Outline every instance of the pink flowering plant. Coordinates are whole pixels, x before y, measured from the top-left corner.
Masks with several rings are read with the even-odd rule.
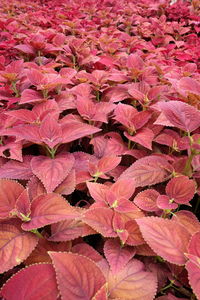
[[[0,4],[0,233],[0,300],[154,300],[176,300],[181,299],[200,300],[200,66],[199,54],[200,50],[200,0],[185,1],[153,0],[82,0],[38,0],[34,1],[2,0]]]

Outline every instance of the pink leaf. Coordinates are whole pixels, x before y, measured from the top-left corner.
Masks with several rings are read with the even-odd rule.
[[[141,209],[145,211],[151,211],[149,212],[157,211],[159,210],[156,203],[156,199],[158,198],[159,194],[156,190],[152,189],[148,189],[143,191],[139,193],[138,193],[134,199],[134,203]]]
[[[25,232],[16,227],[12,225],[6,224],[0,224],[0,273],[6,272],[7,271],[17,265],[23,262],[30,254],[36,246],[38,241],[38,238],[33,233]]]
[[[192,132],[200,126],[200,112],[195,108],[194,107],[180,101],[171,101],[167,102],[161,102],[159,105],[162,110],[162,111],[170,122],[176,127],[188,132]]]
[[[183,210],[176,212],[176,213],[172,218],[172,219],[182,225],[189,233],[193,235],[195,233],[199,231],[200,231],[200,223],[196,216],[190,211],[184,210]]]
[[[21,270],[8,280],[1,290],[0,295],[6,299],[13,300],[19,299],[22,300],[37,300],[41,299],[52,300],[56,300],[59,294],[57,287],[55,272],[51,264],[44,263],[42,264],[35,264]]]
[[[95,230],[101,234],[105,237],[116,237],[117,235],[113,228],[112,220],[114,216],[114,212],[111,209],[107,208],[103,208],[99,207],[101,208],[88,209],[84,214],[82,218],[83,222],[84,222],[90,226]]]
[[[62,131],[61,126],[56,120],[56,119],[49,114],[43,119],[39,131],[39,133],[41,137],[41,141],[43,142],[51,148],[54,148],[57,144],[62,143]]]
[[[193,198],[196,188],[195,183],[192,179],[191,181],[187,176],[178,176],[180,177],[175,177],[171,179],[168,183],[166,187],[166,194],[171,198],[169,199],[174,199],[175,202],[181,204],[187,204]]]
[[[39,178],[44,185],[48,193],[52,192],[66,177],[69,173],[73,166],[74,162],[74,158],[72,154],[68,153],[67,154],[63,154],[52,159],[48,157],[43,156],[39,156],[35,157],[31,160],[31,165],[33,173]]]
[[[107,282],[106,284],[101,287],[101,288],[95,295],[92,299],[93,300],[106,300],[110,299],[108,297],[107,286]]]
[[[191,254],[196,256],[200,258],[200,247],[199,249],[200,241],[200,231],[196,233],[192,236],[192,237],[189,244],[188,248],[188,252]]]
[[[62,252],[49,252],[49,254],[52,259],[54,267],[56,272],[58,284],[61,295],[63,299],[80,300],[91,299],[105,283],[105,279],[102,273],[95,263],[91,260],[84,256],[72,253]]]
[[[154,136],[154,134],[152,130],[148,128],[141,128],[136,134],[132,136],[125,132],[124,135],[130,140],[141,145],[146,148],[150,150],[152,150],[152,143]]]
[[[166,195],[159,195],[156,201],[158,208],[165,210],[165,209],[174,210],[179,207],[178,206],[176,203],[173,202],[175,201]]]
[[[96,234],[96,231],[91,228],[91,227],[79,220],[66,220],[51,225],[51,236],[47,239],[50,241],[58,242],[61,241],[70,241],[80,237],[82,237],[93,234]]]
[[[190,234],[180,225],[178,223],[171,220],[158,218],[159,217],[147,217],[140,219],[135,219],[138,224],[145,240],[148,244],[153,250],[158,255],[162,257],[166,260],[174,264],[181,265],[185,264],[186,260],[184,253],[187,252],[187,248],[190,238]]]
[[[122,198],[129,199],[131,197],[135,190],[135,183],[134,179],[128,178],[129,179],[124,179],[118,180],[112,185],[110,189],[117,197],[118,198]],[[127,188],[124,188],[125,187]]]
[[[21,97],[19,104],[33,103],[37,102],[41,102],[45,100],[42,96],[40,92],[34,90],[28,89],[26,89],[22,92]]]
[[[119,241],[115,239],[110,239],[106,241],[104,245],[104,253],[109,263],[112,273],[115,274],[122,270],[131,258],[134,256],[135,252],[134,248],[132,247],[127,246],[123,247],[121,246]]]
[[[33,157],[32,156],[24,155],[23,158],[23,162],[12,161],[9,161],[3,165],[0,169],[0,178],[19,179],[26,180],[30,179],[33,174],[30,166],[30,162]]]
[[[152,185],[168,180],[171,176],[173,169],[170,163],[163,157],[158,156],[154,155],[150,155],[152,156],[147,156],[143,158],[139,159],[123,172],[119,179],[129,178],[133,178],[135,181],[136,187],[141,187],[149,185]]]
[[[200,300],[200,263],[199,261],[198,265],[191,261],[188,261],[186,264],[186,268],[188,272],[188,274],[189,282],[198,300],[199,298]]]
[[[70,172],[60,185],[55,189],[55,193],[58,193],[64,195],[68,195],[72,193],[75,189],[76,185],[76,180],[75,171],[74,169],[70,171]]]
[[[97,262],[102,260],[103,258],[94,248],[89,245],[85,243],[81,243],[79,244],[75,244],[77,245],[73,246],[71,252],[76,253],[80,255],[86,256],[87,257],[91,259],[92,261]]]
[[[0,182],[0,219],[5,219],[9,217],[12,210],[14,209],[17,199],[24,190],[24,187],[15,181],[3,179],[1,179]]]
[[[38,228],[67,219],[73,219],[77,217],[80,215],[78,211],[75,207],[70,206],[70,204],[61,196],[55,193],[50,193],[52,194],[44,194],[39,196],[35,198],[34,199],[31,204],[31,210],[30,221],[22,224],[22,228],[25,230],[30,230]]]
[[[155,296],[157,287],[157,280],[156,275],[150,272],[145,271],[144,264],[138,260],[132,259],[123,269],[116,274],[110,272],[108,280],[108,291],[111,299],[119,299],[134,300],[153,300]]]
[[[90,194],[93,199],[97,202],[101,203],[102,202],[104,203],[106,199],[106,193],[109,189],[109,187],[103,184],[95,183],[91,182],[87,182],[87,186]]]

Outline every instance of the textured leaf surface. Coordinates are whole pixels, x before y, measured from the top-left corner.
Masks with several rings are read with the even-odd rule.
[[[0,295],[4,297],[4,299],[15,300],[17,299],[22,300],[37,300],[41,299],[52,300],[56,300],[59,293],[57,288],[55,272],[53,268],[52,264],[47,264],[35,264],[23,269],[17,273],[10,279],[6,283],[1,290]]]
[[[134,163],[126,170],[123,172],[119,179],[122,179],[131,178],[135,180],[136,187],[141,187],[149,185],[153,185],[167,180],[169,179],[173,170],[172,166],[170,164],[165,158],[154,155],[152,155],[139,159]]]
[[[186,264],[186,268],[188,272],[188,274],[189,282],[198,300],[199,298],[200,300],[200,260],[199,258],[199,263],[198,265],[191,261],[188,261]]]
[[[153,300],[156,293],[157,285],[157,280],[156,275],[150,272],[146,272],[143,263],[136,259],[132,259],[121,271],[116,274],[110,272],[108,281],[108,285],[109,295],[110,299],[114,299],[116,298],[129,300]]]
[[[73,219],[79,216],[79,214],[78,210],[74,207],[70,206],[70,204],[61,196],[55,193],[50,193],[52,194],[43,194],[35,198],[34,199],[31,204],[31,213],[30,218],[32,219],[28,222],[22,224],[22,228],[25,230],[30,230],[38,228],[67,219]]]
[[[181,224],[189,233],[193,235],[195,233],[199,231],[200,231],[200,223],[196,216],[190,211],[182,210],[177,212],[176,213],[172,218],[175,221]]]
[[[32,158],[32,156],[25,156],[27,155],[23,156],[23,162],[13,161],[14,160],[9,161],[3,165],[0,169],[0,178],[19,179],[28,180],[33,174],[30,166],[30,162]]]
[[[196,256],[200,258],[200,246],[199,248],[200,242],[200,232],[198,232],[194,234],[191,239],[188,247],[188,252],[191,254]]]
[[[119,271],[123,269],[123,268],[134,255],[135,253],[135,251],[133,247],[126,246],[124,247],[121,246],[119,240],[115,239],[110,239],[106,241],[104,245],[104,253],[109,263],[112,273],[115,274]]]
[[[9,213],[10,213],[12,209],[14,209],[17,199],[24,190],[23,186],[18,183],[15,181],[11,180],[1,179],[0,182],[0,219],[3,219],[9,217]]]
[[[159,194],[156,190],[152,189],[148,189],[143,191],[139,193],[138,193],[134,199],[134,203],[141,209],[147,211],[153,212],[154,211],[158,211],[158,208],[156,204],[156,199],[158,198]]]
[[[44,185],[48,193],[52,192],[66,177],[72,168],[74,163],[74,158],[72,154],[68,153],[64,155],[63,155],[59,157],[59,156],[53,159],[43,156],[34,157],[31,161],[31,165],[33,173],[39,178]]]
[[[191,132],[198,128],[200,125],[200,112],[195,108],[194,107],[180,101],[170,101],[168,102],[161,102],[159,105],[162,110],[162,111],[170,122],[175,126],[185,131]]]
[[[0,224],[0,273],[2,273],[10,269],[24,261],[32,251],[35,247],[37,245],[38,239],[34,234],[26,232],[24,232],[18,228],[12,225],[6,224]]]
[[[155,253],[171,263],[179,265],[183,265],[186,261],[184,254],[187,250],[187,247],[190,239],[190,235],[187,230],[176,222],[167,219],[163,219],[156,217],[144,217],[146,218],[136,219],[143,236],[145,240]]]
[[[174,178],[169,181],[166,187],[166,192],[170,199],[174,199],[175,202],[181,204],[187,204],[193,197],[195,192],[196,186],[195,188],[195,183],[192,179],[191,181],[187,176],[180,176]]]
[[[85,212],[83,217],[82,218],[83,222],[84,222],[90,226],[95,230],[101,234],[105,237],[116,237],[117,235],[113,228],[113,223],[112,223],[114,215],[114,213],[111,209],[107,208],[100,208],[102,207],[98,208],[90,209],[89,210]]]
[[[95,263],[91,260],[84,256],[72,253],[63,252],[49,252],[53,262],[54,267],[56,272],[58,284],[61,295],[63,299],[77,300],[81,300],[91,299],[97,292],[105,283],[105,279],[102,273]]]

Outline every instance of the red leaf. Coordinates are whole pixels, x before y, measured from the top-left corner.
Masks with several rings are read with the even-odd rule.
[[[135,180],[136,187],[141,187],[149,185],[153,185],[167,180],[170,178],[173,171],[173,169],[170,163],[163,157],[158,156],[154,155],[150,155],[152,156],[147,156],[143,158],[139,159],[128,168],[122,173],[119,179],[124,179],[131,178]]]
[[[200,247],[199,249],[200,241],[200,231],[196,233],[192,236],[192,237],[189,244],[188,248],[188,252],[191,254],[196,256],[200,258]]]
[[[78,139],[86,136],[91,135],[100,131],[101,131],[101,129],[75,120],[67,120],[60,125],[62,125],[63,143],[68,143]]]
[[[199,298],[200,300],[200,263],[199,261],[198,265],[191,261],[188,261],[185,266],[188,272],[188,274],[189,282],[198,300]]]
[[[187,176],[178,176],[180,177],[175,177],[170,180],[166,186],[166,193],[169,197],[170,199],[174,199],[175,202],[181,204],[187,204],[193,198],[196,188],[195,183],[192,179],[191,181]]]
[[[17,212],[18,217],[22,219],[22,221],[26,221],[26,217],[30,217],[29,216],[31,212],[30,208],[31,206],[31,205],[27,189],[23,191],[17,199],[15,206],[15,208]]]
[[[68,153],[67,154],[63,154],[52,159],[48,157],[43,156],[39,156],[35,157],[31,160],[31,165],[33,173],[39,178],[44,185],[48,193],[52,192],[65,178],[69,173],[73,166],[74,162],[74,158],[72,154]]]
[[[153,250],[156,254],[162,257],[166,260],[174,264],[181,265],[185,264],[186,260],[184,253],[187,252],[187,248],[190,238],[190,234],[180,225],[178,223],[171,220],[158,218],[159,217],[146,217],[141,219],[136,219],[143,236],[145,240],[148,244]]]
[[[0,273],[2,273],[11,269],[15,266],[23,262],[30,254],[36,246],[38,241],[38,238],[33,233],[25,232],[16,227],[12,225],[6,224],[0,224]]]
[[[200,126],[200,112],[194,107],[180,101],[170,101],[168,102],[160,102],[159,106],[162,110],[162,111],[170,122],[176,127],[188,132],[192,132]]]
[[[193,235],[195,233],[199,231],[200,231],[200,223],[196,216],[190,211],[184,210],[183,210],[176,212],[176,213],[172,218],[172,219],[182,225],[189,233]]]
[[[91,196],[96,202],[101,203],[101,202],[105,203],[106,199],[106,193],[109,189],[109,187],[103,184],[96,183],[90,182],[85,183],[87,184],[88,189]]]
[[[74,169],[70,171],[70,172],[60,185],[55,189],[55,193],[58,193],[64,195],[68,195],[72,193],[75,189],[76,185],[76,180],[75,171]]]
[[[22,228],[25,230],[30,230],[38,228],[67,219],[73,219],[77,217],[80,215],[78,211],[75,207],[70,206],[68,202],[61,196],[55,193],[50,193],[52,194],[44,194],[39,196],[35,198],[34,199],[31,204],[31,210],[30,221],[22,224]]]
[[[14,209],[17,199],[24,190],[24,187],[15,181],[3,179],[0,179],[0,219],[5,219],[9,217],[10,217],[10,212]]]
[[[130,140],[141,145],[146,148],[150,150],[152,150],[152,143],[154,136],[154,134],[152,130],[148,128],[141,128],[136,134],[132,136],[125,132],[124,135]]]
[[[101,234],[105,237],[117,237],[117,235],[113,228],[113,226],[112,222],[114,215],[114,213],[111,209],[107,208],[103,208],[99,207],[101,208],[88,209],[84,214],[82,218],[83,222],[84,222],[90,226],[95,230]]]
[[[156,200],[160,194],[155,190],[153,189],[148,189],[143,191],[139,193],[138,193],[134,199],[134,203],[141,209],[145,211],[151,211],[149,212],[157,211],[159,210],[156,203]]]
[[[95,167],[93,163],[90,163],[90,169],[89,171],[92,176],[96,176],[98,177],[105,173],[106,173],[112,170],[118,166],[121,161],[121,157],[119,157],[115,155],[109,155],[101,158],[96,166]]]
[[[112,273],[115,274],[122,270],[131,258],[134,256],[135,252],[134,248],[132,247],[127,246],[123,247],[121,246],[119,241],[115,239],[110,239],[106,241],[104,245],[104,253],[109,263]]]
[[[122,198],[129,199],[131,197],[135,190],[135,183],[134,179],[128,178],[129,179],[124,179],[118,180],[111,186],[110,191],[112,191],[117,197],[118,198]],[[127,188],[124,188],[125,187]]]
[[[57,277],[58,284],[61,295],[63,299],[80,300],[91,299],[105,283],[105,279],[102,273],[95,263],[91,260],[84,256],[72,253],[62,252],[49,252],[50,257],[51,256],[56,273]]]
[[[39,133],[41,137],[41,141],[45,143],[45,144],[49,146],[49,148],[54,148],[57,144],[62,143],[62,131],[61,126],[54,117],[51,116],[53,115],[48,114],[43,120],[40,127],[39,132]]]
[[[72,248],[71,252],[76,253],[80,255],[86,256],[87,257],[91,259],[92,261],[97,262],[102,260],[103,258],[94,248],[89,245],[85,243],[79,243],[81,244],[77,244]]]
[[[37,102],[41,102],[45,100],[42,96],[40,92],[30,89],[26,89],[22,92],[21,97],[19,103],[20,104],[33,103]]]
[[[30,166],[30,162],[33,157],[31,156],[26,155],[24,156],[23,157],[23,162],[12,161],[9,161],[3,165],[0,169],[0,178],[19,179],[26,180],[30,179],[30,178],[33,174]]]
[[[153,300],[155,296],[157,287],[157,280],[156,275],[150,272],[146,272],[143,263],[136,259],[132,259],[123,269],[116,274],[110,272],[108,280],[108,289],[109,295],[111,299],[116,299],[137,300]]]
[[[173,202],[175,201],[166,195],[159,195],[156,201],[158,208],[165,210],[165,209],[174,210],[179,206],[175,203]]]
[[[6,299],[13,300],[19,299],[22,300],[38,300],[40,299],[53,300],[57,299],[59,293],[57,289],[56,279],[55,272],[52,265],[44,263],[45,264],[38,264],[32,265],[27,268],[25,268],[16,273],[13,277],[8,280],[1,290],[0,295]]]
[[[107,282],[106,284],[101,287],[101,288],[95,295],[92,299],[93,300],[106,300],[110,298],[108,298],[107,287]]]
[[[50,241],[58,242],[59,241],[70,241],[80,237],[83,237],[91,234],[95,234],[97,232],[91,228],[91,227],[79,220],[64,220],[66,221],[59,222],[51,225],[51,236],[47,239]]]

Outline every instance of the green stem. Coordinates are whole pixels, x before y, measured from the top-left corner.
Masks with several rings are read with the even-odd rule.
[[[44,238],[42,234],[36,229],[31,230],[29,231],[31,232],[38,236],[38,237],[43,239]]]
[[[132,146],[131,140],[128,140],[128,149],[130,150]]]
[[[12,81],[11,86],[12,84],[12,89],[15,94],[16,97],[19,97],[20,95],[18,90],[16,86],[16,82],[14,81]]]

